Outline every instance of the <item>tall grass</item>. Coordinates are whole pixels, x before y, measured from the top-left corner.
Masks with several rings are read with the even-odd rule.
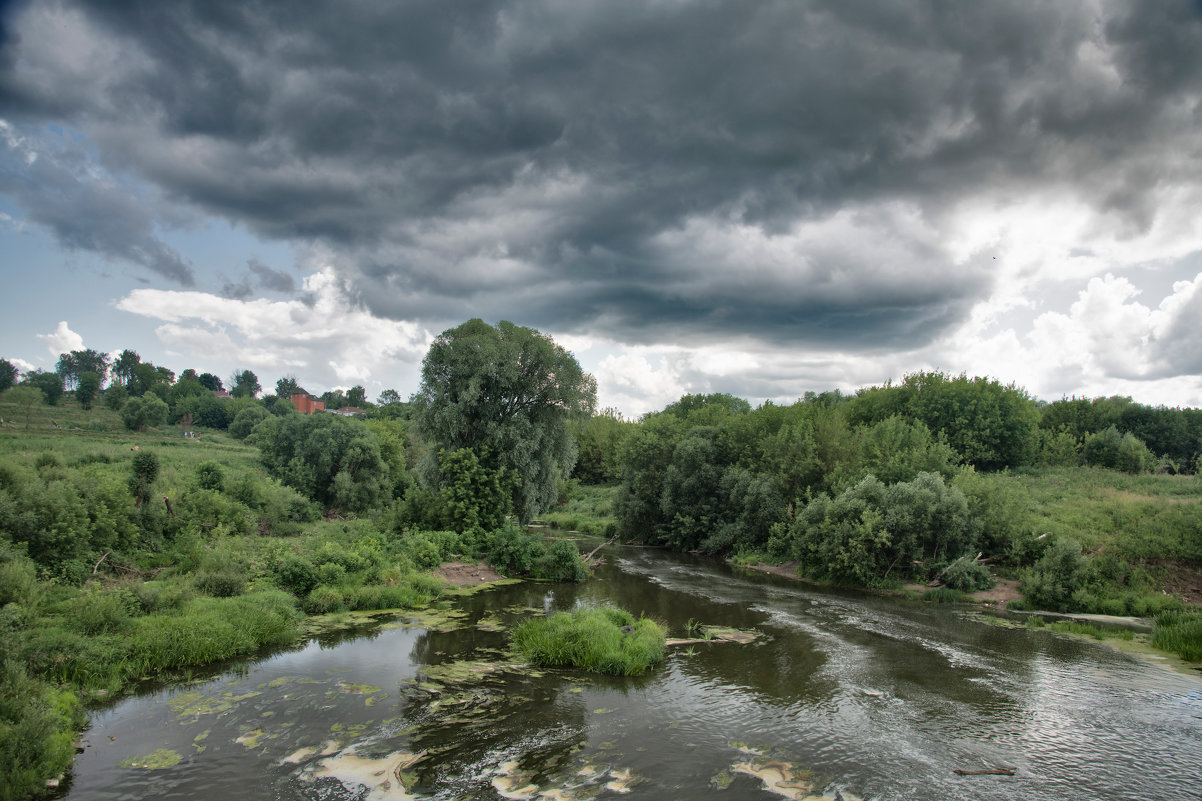
[[[603,674],[635,676],[663,660],[666,635],[666,630],[661,624],[645,618],[637,619],[622,609],[604,608],[583,608],[545,618],[530,619],[513,631],[512,643],[517,652],[533,664],[541,666],[574,667]]]
[[[1156,619],[1157,624],[1153,634],[1152,642],[1155,647],[1178,654],[1183,659],[1190,662],[1202,663],[1202,613],[1170,611],[1161,613]]]

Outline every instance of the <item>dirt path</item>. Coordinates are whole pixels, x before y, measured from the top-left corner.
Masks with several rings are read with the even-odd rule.
[[[432,573],[436,576],[444,580],[456,587],[471,587],[500,580],[505,578],[493,568],[482,562],[471,564],[459,562],[451,562],[441,566]]]

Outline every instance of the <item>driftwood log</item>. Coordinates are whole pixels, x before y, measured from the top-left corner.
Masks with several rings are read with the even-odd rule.
[[[955,774],[963,776],[990,775],[1001,775],[1010,776],[1014,775],[1015,770],[1010,768],[995,768],[993,769],[987,769],[967,770],[957,769],[953,771]]]

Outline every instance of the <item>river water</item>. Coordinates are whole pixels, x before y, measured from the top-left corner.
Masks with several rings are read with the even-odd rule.
[[[508,798],[755,799],[824,797],[896,799],[1202,799],[1202,681],[1097,644],[1048,632],[999,626],[965,610],[817,589],[687,556],[615,546],[595,576],[581,585],[525,584],[498,587],[453,600],[447,613],[413,622],[406,618],[336,635],[119,702],[95,714],[65,796],[70,801],[102,799],[307,799]],[[530,615],[568,609],[578,604],[613,604],[661,620],[679,637],[690,621],[756,632],[753,643],[713,642],[672,648],[665,664],[639,678],[619,679],[521,667],[505,653],[506,628]],[[955,771],[1010,769],[1014,775],[957,775]]]

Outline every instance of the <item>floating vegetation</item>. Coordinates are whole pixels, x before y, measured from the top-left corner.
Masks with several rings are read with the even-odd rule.
[[[539,785],[534,782],[535,771],[521,769],[518,761],[506,761],[497,766],[498,773],[490,783],[499,797],[516,801],[584,801],[596,797],[606,791],[619,794],[627,794],[640,779],[629,768],[601,767],[588,763],[571,775]],[[559,784],[559,786],[545,786],[548,784]]]
[[[829,795],[815,792],[811,770],[799,768],[787,761],[762,755],[767,750],[742,743],[730,743],[735,748],[750,755],[761,755],[749,761],[732,765],[729,771],[722,771],[711,780],[719,789],[725,789],[733,782],[734,774],[745,774],[760,780],[767,791],[786,798],[798,801],[862,801],[860,796],[839,788]]]
[[[120,763],[122,767],[127,768],[154,770],[168,769],[177,765],[182,761],[182,755],[169,749],[158,749],[150,754],[128,758]]]
[[[198,691],[192,690],[177,694],[167,702],[167,706],[181,718],[197,718],[203,715],[218,714],[231,710],[240,702],[261,695],[259,691],[251,691],[237,695],[229,691],[223,692],[218,695],[208,695]]]
[[[280,764],[298,764],[316,755],[329,756],[338,752],[340,746],[337,741],[331,740],[327,740],[320,749],[311,746],[298,749],[284,758]]]
[[[489,614],[484,616],[475,624],[475,628],[481,631],[494,632],[503,632],[507,628],[495,614]]]
[[[321,778],[334,778],[353,794],[365,787],[367,792],[361,797],[366,801],[407,801],[420,798],[409,790],[416,782],[415,778],[407,772],[426,756],[426,752],[413,753],[405,751],[398,751],[382,757],[360,756],[353,747],[338,754],[320,760],[311,772],[304,777],[310,780]]]
[[[666,640],[665,645],[672,646],[691,645],[718,642],[732,642],[742,644],[748,644],[769,639],[763,633],[756,631],[750,631],[724,627],[691,625],[687,627],[688,633],[700,633],[700,636],[685,638],[674,638]]]
[[[810,771],[797,769],[791,764],[782,760],[763,758],[744,763],[737,763],[730,768],[732,773],[740,773],[752,776],[760,780],[766,790],[789,799],[805,799],[812,798],[813,785],[810,779]]]
[[[261,744],[266,735],[265,731],[261,728],[256,728],[244,733],[235,739],[235,743],[242,745],[249,749],[255,749]]]
[[[466,626],[467,613],[463,610],[450,608],[430,608],[421,610],[406,610],[404,626],[425,628],[430,631],[444,633],[459,630]]]
[[[514,801],[530,801],[539,796],[541,792],[538,786],[529,782],[530,772],[519,771],[517,762],[511,761],[502,763],[498,768],[501,774],[492,780],[492,786],[500,797]]]

